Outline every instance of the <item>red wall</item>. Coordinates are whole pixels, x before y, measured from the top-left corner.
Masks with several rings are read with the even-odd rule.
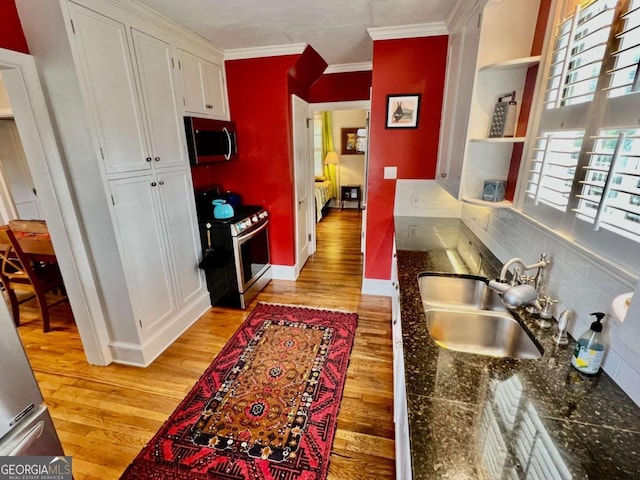
[[[526,133],[528,121],[530,115],[538,70],[538,66],[536,65],[528,69],[526,77],[523,96],[516,131],[516,136],[524,137]],[[542,0],[540,4],[534,37],[532,43],[531,56],[541,55],[551,5],[551,0]],[[524,143],[515,143],[513,150],[507,180],[505,195],[505,199],[513,201],[523,152]]]
[[[14,0],[0,0],[0,47],[24,53],[29,53],[27,44],[17,12]]]
[[[356,72],[348,72],[328,74],[322,75],[312,86],[309,93],[309,103],[337,102],[363,100],[369,100],[372,81],[372,71],[358,71]]]
[[[310,47],[301,55],[296,55],[225,61],[230,110],[237,127],[239,157],[236,161],[192,168],[192,175],[196,189],[219,183],[224,189],[240,193],[245,204],[263,205],[270,213],[270,251],[272,264],[290,266],[295,265],[294,182],[292,135],[291,93],[306,99],[310,85],[318,78],[326,67],[324,60]]]
[[[206,183],[221,184],[224,189],[241,193],[244,203],[264,205],[271,214],[270,240],[272,263],[280,265],[294,265],[292,247],[294,239],[294,230],[292,209],[293,179],[289,148],[291,127],[287,80],[288,73],[298,56],[282,56],[256,59],[225,61],[230,109],[237,128],[239,158],[235,161],[203,167],[193,167],[192,172],[195,186],[199,187]]]
[[[391,257],[394,233],[393,214],[396,180],[383,179],[384,166],[397,166],[397,176],[401,179],[435,179],[446,66],[448,36],[437,36],[408,39],[375,41],[373,51],[373,70],[372,85],[367,219],[365,271],[365,278],[388,280],[391,275]],[[408,94],[421,93],[421,103],[417,129],[386,129],[386,103],[388,94]]]

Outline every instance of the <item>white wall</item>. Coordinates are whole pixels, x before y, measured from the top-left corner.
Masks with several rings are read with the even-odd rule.
[[[333,110],[332,115],[333,142],[335,150],[340,156],[341,163],[339,168],[340,172],[339,179],[341,185],[360,185],[364,188],[364,154],[352,155],[342,155],[341,128],[364,128],[366,125],[366,110]],[[357,202],[345,202],[345,208],[357,208]],[[338,195],[340,195],[340,190],[338,187]]]
[[[621,323],[611,315],[611,305],[615,297],[634,290],[637,279],[601,258],[595,257],[575,244],[564,239],[510,209],[497,209],[461,204],[461,219],[493,252],[503,262],[513,257],[519,257],[529,264],[536,261],[541,253],[546,253],[550,256],[552,263],[549,269],[547,294],[560,301],[555,307],[555,316],[567,309],[574,312],[574,318],[569,327],[570,334],[576,338],[588,329],[593,318],[590,313],[600,311],[607,313],[605,333],[609,347],[602,367],[636,403],[640,406],[640,356],[626,346],[620,331]],[[453,203],[458,203],[433,180],[411,181],[397,181],[395,214],[414,215],[419,211],[434,213],[454,212]]]

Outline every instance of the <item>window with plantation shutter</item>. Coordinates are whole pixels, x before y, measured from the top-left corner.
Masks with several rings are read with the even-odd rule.
[[[573,15],[558,26],[550,70],[548,78],[545,103],[547,108],[552,108],[592,101],[594,97],[610,32],[614,9],[609,6],[613,2],[596,1],[583,8],[578,4],[575,8]]]
[[[542,202],[555,209],[565,213],[567,209],[571,188],[574,179],[584,131],[545,132],[544,136],[537,139],[531,166],[529,183],[527,192],[533,197],[536,205]]]
[[[559,4],[544,65],[545,73],[535,133],[528,150],[528,161],[521,188],[521,209],[529,215],[575,241],[635,271],[640,270],[640,257],[637,253],[640,240],[640,92],[640,0],[563,0]]]

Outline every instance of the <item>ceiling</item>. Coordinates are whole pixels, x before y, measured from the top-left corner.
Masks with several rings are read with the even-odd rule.
[[[458,6],[470,0],[319,0],[311,2],[286,0],[140,0],[140,2],[209,40],[223,50],[246,49],[261,47],[303,44],[311,45],[329,65],[336,65],[372,62],[372,41],[367,28],[394,27],[420,24],[441,23],[447,21]]]

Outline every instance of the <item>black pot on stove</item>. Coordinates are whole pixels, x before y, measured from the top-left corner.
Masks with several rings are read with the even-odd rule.
[[[227,191],[219,196],[218,198],[225,200],[228,204],[234,207],[238,206],[242,204],[242,199],[240,194],[229,191]]]

